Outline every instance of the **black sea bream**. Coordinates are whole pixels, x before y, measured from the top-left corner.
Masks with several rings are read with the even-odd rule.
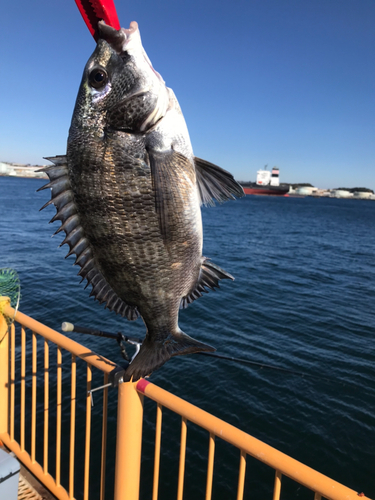
[[[143,48],[137,23],[132,22],[129,29],[115,30],[101,21],[99,25],[99,41],[84,70],[70,128],[66,156],[49,158],[55,165],[44,169],[51,182],[42,188],[51,187],[53,197],[46,205],[53,203],[58,211],[51,221],[60,220],[62,224],[58,231],[65,230],[65,240],[81,269],[79,273],[93,288],[91,294],[109,309],[131,320],[141,317],[148,329],[140,350],[126,371],[126,381],[146,376],[162,365],[172,356],[215,349],[191,338],[180,330],[178,324],[179,310],[218,285],[219,280],[232,276],[202,256],[202,226],[200,205],[242,196],[244,191],[229,173],[212,164],[194,157],[185,121],[174,93],[153,68]]]

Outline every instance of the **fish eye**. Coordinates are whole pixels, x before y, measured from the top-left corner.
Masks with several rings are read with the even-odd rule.
[[[102,68],[94,68],[89,75],[89,83],[93,88],[98,89],[103,88],[106,84],[108,80],[108,75],[106,71]]]

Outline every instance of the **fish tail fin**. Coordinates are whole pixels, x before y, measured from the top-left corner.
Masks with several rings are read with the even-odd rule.
[[[205,351],[213,352],[217,349],[196,340],[179,330],[178,332],[172,333],[168,336],[164,342],[152,341],[148,334],[143,342],[139,352],[133,360],[126,370],[124,377],[124,382],[132,380],[135,381],[141,378],[149,375],[160,367],[173,356],[188,354]]]

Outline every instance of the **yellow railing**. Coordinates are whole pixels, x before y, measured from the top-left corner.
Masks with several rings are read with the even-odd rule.
[[[107,384],[112,371],[119,368],[110,361],[20,312],[16,312],[15,321],[21,325],[20,348],[16,349],[16,331],[13,324],[9,329],[4,317],[14,317],[14,311],[4,298],[0,298],[0,343],[0,439],[39,480],[60,500],[76,499],[74,489],[77,466],[83,466],[83,488],[79,498],[90,500],[90,473],[91,415],[91,401],[92,369],[99,369],[103,374],[103,385]],[[209,434],[205,499],[210,500],[212,496],[216,437],[225,441],[239,449],[239,463],[237,500],[244,499],[244,490],[247,454],[275,469],[273,500],[279,500],[283,475],[312,490],[315,500],[323,498],[334,500],[357,500],[359,495],[366,500],[365,496],[354,491],[295,460],[229,424],[143,379],[135,383],[124,383],[120,380],[117,386],[117,418],[116,451],[114,473],[114,500],[139,500],[139,495],[144,395],[157,402],[156,419],[152,500],[158,500],[161,445],[162,416],[163,406],[181,416],[181,435],[178,474],[177,500],[183,500],[187,435],[187,421],[191,422],[207,430]],[[62,409],[62,351],[68,351],[71,355],[70,380],[70,413],[68,478],[64,487],[61,483]],[[76,411],[77,363],[78,358],[87,364],[86,377],[86,405],[84,464],[76,464],[77,415]],[[100,500],[105,498],[108,386],[103,391],[103,401],[100,462]],[[56,366],[56,406],[52,416],[55,424],[54,443],[50,442],[51,413],[50,402],[51,380],[50,343],[57,345]],[[38,366],[38,336],[43,337],[43,398],[38,400],[37,388]],[[43,421],[41,464],[37,460],[37,449],[40,444],[36,434],[38,414],[37,407],[43,405],[44,423]],[[26,329],[31,330],[31,373],[28,378],[26,348]],[[26,391],[31,389],[31,419],[26,408]],[[51,449],[54,453],[54,475],[49,470]],[[20,371],[16,373],[16,350]],[[16,439],[15,424],[17,422],[19,440]],[[16,404],[16,385],[18,391]]]
[[[87,364],[86,377],[86,410],[84,448],[83,500],[89,500],[91,429],[91,391],[93,367],[103,373],[103,385],[107,385],[111,372],[118,367],[112,362],[29,317],[20,312],[16,312],[15,321],[21,325],[20,337],[20,373],[16,375],[16,330],[14,324],[9,328],[4,317],[14,317],[14,310],[0,297],[0,310],[4,315],[0,314],[0,439],[19,459],[58,499],[65,500],[76,498],[74,492],[76,467],[83,464],[75,464],[76,448],[76,392],[77,388],[76,371],[77,359],[81,359]],[[143,396],[136,391],[133,383],[118,385],[118,425],[116,441],[117,445],[115,469],[115,499],[138,498],[143,414]],[[62,356],[64,350],[71,354],[70,385],[69,474],[68,484],[66,488],[61,485],[62,407]],[[39,441],[36,436],[37,412],[37,336],[44,337],[43,376],[44,380],[43,411],[44,416],[43,435],[43,457],[40,464],[36,459],[36,451]],[[104,387],[103,392],[100,481],[100,500],[105,499],[107,420],[108,387]],[[57,345],[56,366],[56,387],[51,387],[52,362],[50,363],[50,343]],[[27,381],[26,331],[31,330],[31,380]],[[31,415],[26,408],[26,396],[27,386],[31,384]],[[53,412],[50,401],[50,393],[53,388],[57,402]],[[50,453],[54,453],[54,476],[49,471]],[[19,387],[19,411],[16,415],[15,391]],[[55,423],[53,444],[50,442],[51,420]],[[15,422],[19,423],[19,440],[15,439]],[[131,443],[131,460],[126,452]],[[26,433],[28,437],[28,451],[26,444]]]

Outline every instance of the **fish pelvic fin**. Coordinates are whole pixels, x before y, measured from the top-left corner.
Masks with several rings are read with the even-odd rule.
[[[124,382],[132,380],[134,382],[140,378],[148,376],[167,362],[171,357],[179,355],[191,354],[204,351],[213,352],[217,349],[211,346],[198,341],[181,331],[173,333],[169,334],[164,341],[154,341],[148,334],[143,342],[139,352],[133,360],[126,370],[124,377]]]
[[[207,293],[211,290],[215,291],[215,288],[220,288],[219,283],[220,279],[227,279],[234,280],[233,276],[212,262],[207,258],[204,257],[198,279],[191,291],[184,297],[181,300],[180,308],[183,309],[195,300],[201,297],[203,293]]]

